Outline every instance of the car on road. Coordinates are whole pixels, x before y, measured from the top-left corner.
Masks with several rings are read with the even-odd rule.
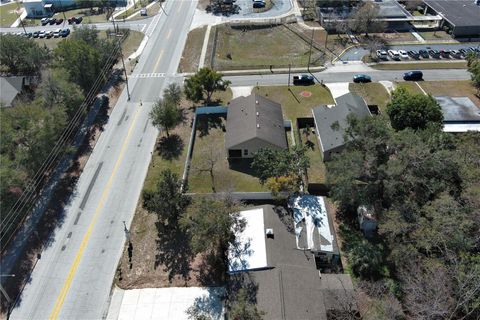
[[[353,82],[356,83],[367,83],[372,81],[371,77],[369,75],[363,74],[357,74],[353,76]]]
[[[264,8],[266,5],[266,3],[262,0],[254,0],[253,3],[253,8]]]
[[[314,77],[310,75],[306,74],[302,74],[304,75],[297,76],[293,76],[293,84],[296,85],[313,85],[314,83]]]
[[[403,79],[406,81],[415,81],[422,80],[423,78],[423,73],[420,71],[409,71],[404,74]]]
[[[388,60],[388,55],[387,51],[383,50],[376,50],[376,55],[378,59],[384,60]]]
[[[407,52],[409,56],[413,59],[419,59],[420,55],[419,52],[415,51],[416,50],[411,50]]]
[[[429,58],[429,54],[427,50],[422,49],[420,50],[419,51],[419,55],[423,58]]]
[[[398,52],[400,56],[401,59],[408,59],[409,57],[408,53],[406,52],[408,51],[403,50],[399,50]]]
[[[388,50],[388,55],[389,55],[391,59],[396,60],[400,60],[400,55],[398,51],[396,50]]]

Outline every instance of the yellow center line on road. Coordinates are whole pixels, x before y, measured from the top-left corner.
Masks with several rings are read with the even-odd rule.
[[[168,40],[170,37],[173,29],[170,29],[167,34],[166,39]]]
[[[158,66],[162,58],[164,51],[163,49],[162,49],[159,54],[159,56],[155,65],[153,71],[156,72]]]
[[[68,275],[65,281],[61,291],[56,301],[53,309],[50,315],[49,319],[57,319],[70,288],[74,277],[88,242],[101,211],[105,203],[105,200],[110,189],[119,166],[123,158],[126,147],[136,122],[139,111],[138,107],[134,117],[134,118],[130,126],[126,137],[123,143],[120,153],[107,183],[104,189],[92,220],[82,241]]]

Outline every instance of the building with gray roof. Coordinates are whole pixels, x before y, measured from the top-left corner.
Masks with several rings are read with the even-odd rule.
[[[439,96],[435,97],[441,108],[444,118],[444,126],[443,131],[448,132],[480,131],[480,108],[474,104],[474,102],[468,97],[460,97]]]
[[[480,33],[480,2],[472,0],[424,0],[424,2],[427,7],[427,11],[438,15],[443,18],[442,25],[440,26],[447,26],[450,28],[451,32],[454,37],[463,37],[467,36],[479,37]]]
[[[255,152],[263,148],[283,149],[287,149],[287,143],[281,105],[260,95],[252,94],[250,96],[244,97],[242,96],[232,100],[228,106],[226,127],[225,144],[229,159],[236,158],[252,158]]]
[[[323,159],[325,161],[330,160],[333,153],[341,152],[345,144],[344,135],[345,130],[347,127],[347,116],[352,115],[361,118],[371,116],[371,114],[366,103],[363,98],[352,93],[348,93],[337,98],[336,99],[336,105],[332,107],[324,105],[316,107],[312,111],[316,129],[317,137],[318,137]]]
[[[0,98],[0,105],[3,107],[11,107],[16,97],[23,91],[25,84],[25,77],[21,76],[15,76],[13,77],[0,77],[0,89],[1,93]]]

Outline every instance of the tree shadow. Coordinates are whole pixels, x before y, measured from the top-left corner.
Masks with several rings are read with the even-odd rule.
[[[229,159],[228,164],[229,162],[229,168],[232,170],[247,174],[251,176],[256,177],[258,176],[256,172],[251,166],[253,159]]]
[[[184,143],[181,137],[177,134],[173,134],[167,137],[165,136],[160,139],[157,148],[157,150],[162,158],[166,160],[171,160],[178,159],[182,153],[184,148]]]
[[[283,206],[276,206],[272,209],[277,215],[282,223],[283,223],[287,231],[292,234],[295,234],[295,230],[294,225],[295,225],[292,212],[288,210]]]
[[[242,273],[237,273],[230,276],[227,286],[227,293],[229,301],[234,301],[237,299],[237,295],[241,288],[245,290],[247,294],[247,301],[252,304],[257,304],[257,296],[259,285],[255,281],[249,272],[240,272]]]
[[[169,226],[160,221],[155,224],[156,225],[158,236],[156,241],[157,249],[157,253],[155,257],[155,263],[154,267],[163,266],[165,267],[164,271],[168,271],[168,279],[170,283],[176,275],[180,275],[184,280],[189,280],[190,264],[194,256],[189,243],[188,235],[179,228]]]
[[[198,279],[202,286],[209,286],[222,285],[225,281],[225,275],[226,273],[224,260],[214,251],[211,251],[204,254],[201,263],[198,268]]]
[[[225,0],[224,2],[216,2],[207,6],[206,9],[207,13],[212,13],[215,15],[220,15],[227,16],[227,17],[234,14],[238,14],[240,12],[240,8],[238,5],[230,4],[224,4]]]
[[[187,314],[191,317],[188,318],[201,319],[221,319],[223,310],[222,300],[224,300],[225,294],[225,290],[222,288],[214,287],[210,287],[206,289],[208,293],[200,297],[195,298],[193,305],[187,310]]]
[[[220,129],[225,132],[225,120],[224,116],[218,115],[199,115],[197,118],[196,130],[199,131],[199,137],[203,137],[209,134],[210,130],[213,129]]]

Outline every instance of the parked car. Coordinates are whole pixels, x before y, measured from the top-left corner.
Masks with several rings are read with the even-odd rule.
[[[304,74],[303,75],[297,76],[293,76],[293,84],[296,85],[313,85],[314,83],[314,77],[310,75]]]
[[[66,28],[64,29],[62,29],[59,34],[60,34],[61,37],[67,37],[70,33],[70,29]]]
[[[262,0],[254,0],[253,3],[253,8],[264,8],[266,5],[266,3]]]
[[[64,20],[63,18],[58,18],[60,19],[56,19],[55,23],[58,25],[62,24]]]
[[[32,32],[28,32],[23,35],[28,38],[32,38],[33,37],[33,33]]]
[[[429,58],[429,54],[427,50],[422,50],[424,49],[420,50],[419,51],[419,55],[423,58]]]
[[[389,55],[391,59],[396,60],[400,60],[400,55],[398,51],[394,50],[388,50],[388,55]]]
[[[53,31],[48,31],[45,33],[45,37],[47,38],[49,38],[53,37]]]
[[[458,50],[462,56],[466,56],[467,54],[467,50],[463,48],[462,48]]]
[[[401,59],[408,59],[409,57],[408,53],[406,52],[408,51],[403,50],[399,50],[398,52],[400,56]]]
[[[410,71],[406,73],[405,73],[403,77],[404,80],[407,81],[415,81],[422,80],[423,78],[423,73],[420,71]]]
[[[411,50],[407,52],[410,57],[414,59],[419,59],[420,55],[419,52],[418,52],[414,50]]]
[[[44,30],[40,31],[38,37],[41,38],[45,38],[46,36],[46,32],[47,31]]]
[[[41,21],[41,25],[44,26],[48,24],[49,22],[49,18],[43,18],[39,21]]]
[[[61,33],[62,29],[56,29],[53,33],[53,37],[56,38],[60,37],[60,31]]]
[[[33,31],[32,37],[34,38],[38,38],[39,36],[40,31],[35,31],[34,33]]]
[[[79,24],[83,21],[83,17],[79,16],[81,17],[71,17],[67,19],[67,22],[70,24]]]
[[[372,81],[371,77],[365,74],[357,74],[353,76],[353,82],[356,83],[367,83]]]
[[[58,21],[54,18],[50,18],[48,21],[49,24],[52,25],[56,24],[56,21]]]
[[[440,50],[440,56],[443,58],[450,58],[450,50]]]
[[[388,55],[387,51],[383,50],[378,50],[377,49],[376,54],[378,58],[379,59],[384,60],[388,60]]]
[[[460,51],[458,50],[453,50],[450,52],[450,56],[454,58],[461,58],[462,55]]]
[[[433,58],[440,58],[440,52],[437,50],[431,49],[428,51],[430,56]]]
[[[147,16],[147,9],[146,8],[142,8],[140,11],[140,15],[143,16]]]

